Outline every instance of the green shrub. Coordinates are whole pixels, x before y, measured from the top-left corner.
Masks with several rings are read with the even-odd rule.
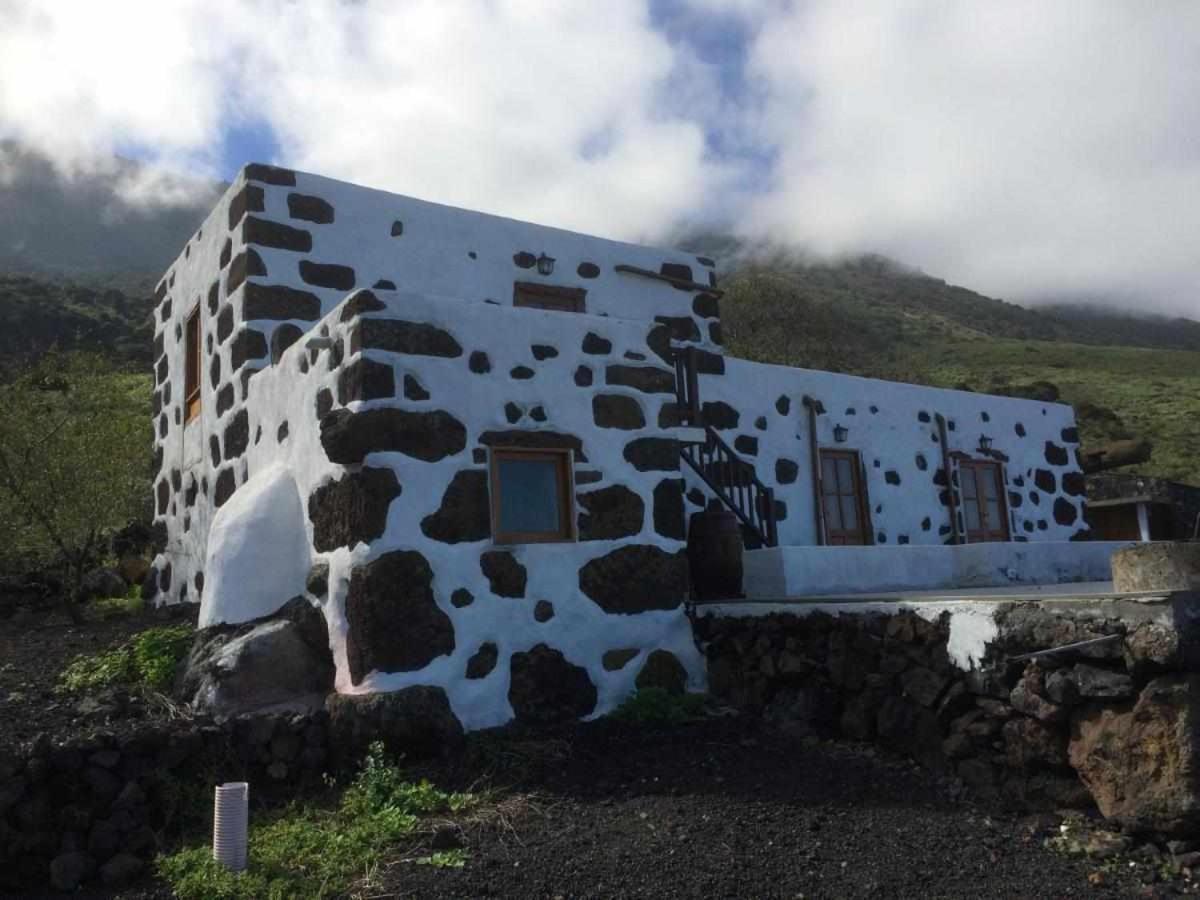
[[[653,687],[638,690],[621,704],[613,713],[614,718],[640,724],[678,724],[696,716],[701,712],[705,701],[704,695],[687,693],[674,695],[661,688]]]
[[[322,898],[346,895],[357,881],[372,871],[390,847],[420,830],[422,817],[463,811],[478,801],[474,795],[444,792],[426,781],[406,781],[403,771],[386,757],[382,744],[372,744],[362,769],[335,805],[295,804],[250,827],[247,871],[231,874],[212,859],[208,844],[187,848],[158,860],[157,869],[181,900],[282,900],[295,897]],[[453,849],[421,858],[418,862],[439,867],[462,867],[467,854]]]
[[[177,666],[187,653],[193,639],[193,630],[189,624],[146,629],[115,649],[101,653],[77,656],[63,672],[60,681],[61,687],[68,691],[79,692],[119,684],[144,687],[161,692],[170,686]]]

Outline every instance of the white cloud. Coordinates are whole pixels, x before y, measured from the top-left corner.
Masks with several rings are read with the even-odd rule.
[[[263,120],[273,128],[286,164],[425,198],[632,239],[661,233],[680,217],[703,208],[734,173],[706,153],[703,118],[671,102],[666,90],[684,60],[650,24],[645,4],[632,0],[551,4],[529,0],[446,2],[311,3],[178,0],[161,3],[58,4],[0,0],[0,131],[48,150],[69,170],[121,145],[143,146],[166,162],[211,173],[224,128],[236,120]]]
[[[1021,299],[1060,295],[1145,297],[1152,305],[1194,315],[1200,310],[1200,261],[1191,238],[1200,228],[1200,6],[1186,0],[1145,5],[1027,0],[998,4],[806,2],[758,32],[750,66],[769,100],[757,127],[758,139],[779,149],[773,187],[759,198],[746,226],[761,234],[786,235],[824,253],[878,251],[987,293]]]
[[[106,154],[124,149],[198,176],[219,175],[227,130],[265,121],[280,143],[280,163],[439,201],[635,240],[660,238],[679,222],[725,216],[749,233],[827,253],[881,252],[979,290],[1017,300],[1058,295],[1139,297],[1160,308],[1196,314],[1200,267],[1193,236],[1200,229],[1200,6],[1191,0],[1129,5],[1078,0],[953,4],[924,0],[672,0],[672,39],[654,27],[647,0],[422,0],[357,2],[266,0],[111,0],[105,4],[31,0],[0,0],[0,133],[50,152],[64,172],[92,170]],[[724,28],[750,47],[745,78],[730,78],[712,54]],[[126,187],[133,202],[171,201],[152,179]],[[705,29],[704,55],[678,35]],[[724,157],[708,143],[717,130]]]

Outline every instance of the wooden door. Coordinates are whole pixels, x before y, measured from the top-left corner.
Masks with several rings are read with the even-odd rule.
[[[869,525],[865,507],[860,463],[857,451],[821,449],[820,453],[821,467],[821,498],[824,521],[826,544],[831,545],[864,545],[868,543]]]
[[[959,465],[960,494],[962,499],[964,521],[968,543],[1009,541],[1008,517],[1003,492],[1003,481],[1000,466],[995,462],[975,460],[960,460]]]

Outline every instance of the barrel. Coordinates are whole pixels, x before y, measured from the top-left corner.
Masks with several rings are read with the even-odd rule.
[[[739,521],[733,513],[724,509],[714,509],[694,513],[690,516],[687,547],[692,590],[697,601],[709,601],[742,597],[743,567],[743,537]]]

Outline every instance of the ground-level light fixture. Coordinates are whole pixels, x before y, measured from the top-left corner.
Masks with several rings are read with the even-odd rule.
[[[848,437],[848,428],[843,425],[839,424],[834,427],[833,432],[835,442],[840,443],[845,443]]]
[[[555,258],[550,257],[543,252],[539,256],[536,261],[537,272],[542,275],[549,275],[553,273],[555,261]]]

